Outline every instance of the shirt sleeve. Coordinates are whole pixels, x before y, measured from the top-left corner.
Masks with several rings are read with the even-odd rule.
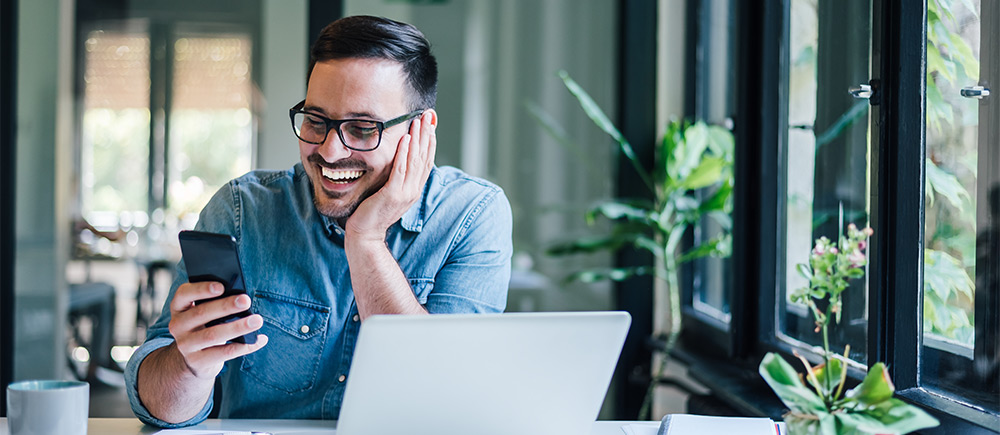
[[[501,188],[493,187],[461,222],[461,229],[451,242],[450,254],[435,279],[434,288],[428,296],[425,306],[429,313],[490,313],[501,312],[505,309],[511,271],[512,241],[512,212],[508,201]]]
[[[168,329],[171,316],[169,306],[178,287],[189,280],[183,262],[177,264],[175,277],[158,319],[148,328],[146,340],[133,354],[128,362],[124,373],[126,390],[133,413],[144,423],[163,428],[174,428],[190,426],[204,421],[212,410],[213,402],[210,395],[201,411],[194,417],[184,422],[174,424],[155,418],[144,405],[138,393],[138,373],[140,365],[149,354],[158,349],[171,344],[175,341]],[[238,212],[235,186],[233,181],[219,189],[202,211],[195,229],[201,231],[230,234],[238,237]]]
[[[127,364],[125,372],[126,380],[126,389],[131,408],[138,419],[144,423],[162,428],[177,428],[189,426],[200,423],[206,419],[211,411],[213,404],[211,395],[197,415],[187,421],[179,423],[169,423],[153,416],[142,403],[139,397],[137,380],[139,367],[142,361],[151,353],[174,342],[173,337],[158,337],[149,339],[137,349]]]

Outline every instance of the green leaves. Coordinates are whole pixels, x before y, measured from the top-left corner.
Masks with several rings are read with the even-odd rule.
[[[829,404],[825,403],[821,397],[804,385],[799,374],[785,360],[775,353],[767,353],[759,366],[759,373],[791,412],[785,416],[790,432],[797,430],[802,433],[846,434],[871,433],[906,433],[939,425],[938,421],[920,409],[892,397],[894,390],[885,365],[881,363],[873,365],[863,382],[847,393],[845,398]],[[832,386],[828,390],[833,391],[838,379],[843,379],[845,368],[839,359],[831,359],[829,367],[816,367],[810,377],[816,384]]]
[[[856,402],[862,406],[868,407],[879,404],[891,398],[894,394],[895,388],[890,378],[887,368],[884,363],[878,362],[872,366],[861,384],[847,392],[846,397]]]
[[[628,159],[639,175],[650,188],[652,200],[636,200],[620,199],[603,201],[586,212],[585,219],[591,225],[601,218],[611,222],[610,235],[590,236],[553,246],[547,253],[554,255],[564,255],[616,250],[625,247],[632,247],[653,252],[657,265],[645,268],[588,270],[572,274],[570,279],[590,282],[604,279],[619,280],[642,273],[654,273],[665,278],[670,283],[676,283],[677,265],[706,256],[728,256],[731,251],[732,218],[728,215],[732,207],[733,180],[732,175],[734,142],[732,133],[728,129],[699,122],[673,121],[667,126],[665,135],[654,151],[655,162],[652,173],[645,170],[630,144],[596,103],[564,70],[557,74],[589,118],[616,142],[623,156]],[[680,242],[687,228],[708,219],[718,222],[718,233],[700,245],[681,253]],[[572,143],[566,132],[536,106],[528,105],[528,110],[559,143],[567,145]]]
[[[722,181],[724,170],[729,167],[729,162],[721,158],[713,157],[707,157],[702,159],[694,169],[684,178],[680,180],[679,187],[683,189],[692,190],[704,188]]]
[[[925,249],[924,263],[925,267],[924,274],[924,281],[925,291],[929,290],[938,296],[941,300],[946,301],[954,295],[962,295],[973,301],[974,297],[974,283],[959,260],[944,252],[931,249]]]
[[[568,90],[577,98],[583,110],[595,124],[613,138],[619,145],[622,152],[630,161],[640,177],[651,191],[655,191],[652,179],[647,171],[643,168],[641,163],[628,142],[607,116],[586,92],[570,77],[566,71],[561,70],[557,73],[563,81]]]
[[[801,413],[812,414],[826,411],[826,407],[822,400],[815,392],[804,385],[795,369],[776,353],[767,353],[759,366],[759,373],[788,408]]]
[[[932,192],[942,195],[947,199],[951,205],[960,211],[964,210],[964,204],[970,200],[969,194],[959,181],[957,177],[940,168],[931,159],[926,159],[926,173],[925,192],[928,198],[929,205],[933,205],[934,199]]]
[[[971,347],[974,336],[973,318],[959,307],[974,302],[974,283],[959,260],[942,251],[926,249],[924,259],[924,301],[923,314],[924,330],[961,342]]]

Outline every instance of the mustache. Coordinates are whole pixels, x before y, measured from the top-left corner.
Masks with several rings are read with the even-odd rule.
[[[308,162],[333,170],[355,170],[370,171],[371,169],[363,160],[351,158],[344,159],[333,162],[326,162],[319,154],[310,154],[307,158]]]

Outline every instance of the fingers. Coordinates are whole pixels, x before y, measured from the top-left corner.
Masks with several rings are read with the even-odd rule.
[[[429,175],[436,152],[436,134],[437,114],[433,109],[428,109],[419,117],[418,121],[411,124],[409,134],[405,144],[401,144],[401,148],[407,148],[405,154],[397,153],[397,163],[402,159],[406,165],[399,173],[405,176],[403,186],[404,191],[412,193],[419,192]],[[399,170],[395,165],[394,169]]]
[[[226,344],[228,340],[258,331],[263,326],[263,318],[256,314],[224,323],[206,327],[209,322],[249,310],[251,303],[249,296],[242,294],[206,301],[223,295],[223,286],[219,283],[202,282],[181,284],[170,303],[171,317],[168,329],[175,339],[177,349],[190,370],[197,376],[215,376],[225,361],[257,350],[266,344],[266,336],[259,335],[258,342],[252,345],[237,343]]]
[[[225,361],[252,353],[260,349],[266,345],[268,341],[268,337],[262,334],[258,334],[256,343],[252,344],[232,343],[224,345],[212,347],[203,350],[198,357],[210,361]]]
[[[257,340],[254,344],[232,343],[206,348],[197,352],[185,353],[178,344],[178,350],[181,354],[188,369],[197,377],[215,377],[221,370],[223,363],[229,360],[255,352],[265,346],[268,342],[268,336],[261,334],[257,334]]]
[[[391,183],[395,186],[402,187],[405,183],[408,170],[409,162],[412,152],[413,134],[406,134],[401,139],[400,145],[398,146],[395,157],[393,161],[393,171],[387,184]]]
[[[170,307],[172,312],[178,312],[186,310],[193,306],[196,301],[220,296],[223,292],[224,288],[222,284],[217,282],[200,282],[198,283],[186,283],[179,286],[171,302]]]
[[[178,346],[183,353],[191,353],[200,351],[215,346],[225,345],[228,341],[244,335],[252,333],[260,329],[263,324],[263,320],[261,316],[256,313],[247,317],[234,320],[230,322],[214,325],[210,327],[206,327],[191,331],[184,336],[184,340],[178,340]]]
[[[211,321],[248,310],[251,303],[249,296],[241,294],[188,306],[185,310],[172,312],[170,327],[176,338],[177,333],[183,333],[199,329]]]

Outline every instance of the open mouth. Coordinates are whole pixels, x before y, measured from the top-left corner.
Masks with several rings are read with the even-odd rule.
[[[362,170],[336,170],[324,167],[321,167],[323,177],[335,184],[348,184],[358,180],[366,172]]]

